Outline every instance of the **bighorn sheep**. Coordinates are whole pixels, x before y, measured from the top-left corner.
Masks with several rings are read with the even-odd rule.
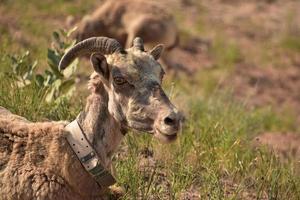
[[[33,123],[0,107],[0,199],[7,200],[57,199],[74,200],[84,200],[103,199],[107,187],[112,183],[110,173],[106,176],[99,175],[99,170],[101,166],[108,172],[110,171],[112,154],[118,146],[128,129],[132,129],[151,133],[160,140],[167,142],[175,140],[181,124],[181,116],[165,94],[161,87],[164,72],[157,60],[160,56],[163,49],[162,45],[155,46],[150,52],[145,52],[141,38],[135,38],[133,47],[124,50],[117,40],[104,37],[93,37],[78,43],[63,56],[59,68],[64,69],[77,57],[84,54],[91,53],[91,63],[95,71],[91,76],[89,83],[91,93],[87,99],[86,107],[78,116],[76,120],[68,124],[61,122],[41,122]],[[86,151],[85,147],[93,149],[88,154],[81,156],[79,150]],[[89,163],[96,166],[96,173],[94,168],[89,170]],[[82,138],[75,140],[79,132]]]
[[[165,8],[157,2],[152,1],[134,0],[107,0],[92,14],[84,17],[82,21],[78,25],[78,29],[76,33],[76,37],[78,41],[91,37],[103,35],[104,36],[116,38],[122,45],[130,46],[132,41],[136,37],[143,37],[146,47],[152,47],[156,42],[163,43],[167,50],[172,48],[177,45],[177,40],[178,38],[176,25],[171,14],[167,12]]]

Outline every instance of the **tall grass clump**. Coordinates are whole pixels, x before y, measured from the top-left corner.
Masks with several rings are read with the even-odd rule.
[[[230,95],[219,93],[207,98],[197,98],[189,99],[189,107],[190,113],[182,132],[175,144],[161,144],[147,135],[140,136],[130,135],[126,138],[125,145],[128,152],[125,159],[119,159],[116,164],[119,182],[126,185],[127,193],[123,199],[154,199],[178,199],[193,194],[200,199],[300,199],[300,182],[299,175],[293,169],[289,163],[283,163],[272,153],[263,148],[256,148],[251,145],[253,137],[266,129],[272,121],[266,110],[248,110],[241,104],[233,100]],[[146,156],[142,153],[146,149],[154,154]],[[141,163],[146,163],[146,167],[141,167]]]
[[[48,65],[45,67],[39,66],[38,61],[32,58],[29,51],[22,52],[18,54],[10,54],[6,53],[1,55],[0,84],[0,105],[8,109],[14,113],[24,116],[31,120],[48,119],[58,120],[61,119],[68,119],[73,118],[79,104],[75,106],[71,104],[71,98],[75,90],[75,74],[77,67],[77,60],[67,70],[60,72],[57,67],[60,60],[65,51],[73,45],[74,45],[74,41],[69,39],[70,32],[66,32],[61,30],[61,31],[53,33],[53,40],[52,47],[48,49],[47,58]],[[46,68],[42,73],[38,73],[44,68]]]

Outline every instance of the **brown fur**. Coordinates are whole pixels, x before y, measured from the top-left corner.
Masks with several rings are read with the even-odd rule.
[[[174,47],[178,41],[177,40],[177,27],[171,14],[167,12],[165,8],[157,2],[141,0],[112,0],[110,1],[106,1],[94,12],[89,16],[84,17],[82,21],[78,25],[78,29],[76,34],[77,39],[80,41],[89,37],[96,36],[105,36],[115,38],[124,46],[130,47],[133,39],[138,36],[143,38],[144,42],[149,47],[153,47],[154,44],[158,42],[165,44],[167,49]]]
[[[0,199],[16,200],[19,199],[25,200],[40,199],[68,199],[72,200],[89,199],[100,199],[103,194],[104,190],[100,188],[88,173],[84,169],[76,156],[70,148],[65,138],[64,126],[67,124],[63,122],[40,122],[34,123],[12,113],[1,107],[0,112]],[[95,104],[99,105],[103,105],[99,96],[102,86],[101,82],[95,74],[91,79],[90,86],[92,93],[87,100],[86,113],[90,107],[95,108]],[[101,136],[107,138],[101,144],[115,148],[116,146],[115,141],[122,137],[119,132],[113,131],[111,136]],[[95,149],[101,155],[102,161],[106,166],[110,164],[105,154],[106,149]],[[84,120],[82,126],[87,127],[84,121],[94,121],[99,119],[91,119],[95,116],[90,116],[90,118]],[[110,154],[113,149],[109,149]],[[119,134],[118,138],[115,134]]]
[[[1,164],[0,177],[1,199],[10,199],[14,200],[19,199],[25,200],[38,199],[84,199],[87,195],[97,197],[99,189],[90,176],[83,170],[81,165],[64,138],[64,124],[57,122],[41,122],[37,123],[25,122],[13,114],[5,115],[1,115],[0,122],[0,138],[1,143],[0,156]]]

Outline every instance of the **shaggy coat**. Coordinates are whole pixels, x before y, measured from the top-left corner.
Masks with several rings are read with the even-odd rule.
[[[86,172],[66,140],[64,128],[67,123],[63,122],[40,122],[34,123],[11,113],[0,106],[0,200],[10,200],[55,199],[59,200],[64,199],[76,200],[87,199],[100,199],[104,192],[87,172]],[[90,88],[93,92],[88,98],[86,109],[83,113],[87,115],[85,120],[79,120],[82,126],[90,126],[84,121],[89,122],[97,120],[102,123],[106,120],[99,120],[99,116],[93,116],[88,114],[90,109],[97,109],[103,112],[92,112],[95,113],[102,113],[100,117],[104,116],[107,109],[104,101],[105,92],[98,76],[94,73],[90,82]],[[96,149],[97,153],[101,155],[102,161],[108,168],[110,164],[110,158],[105,155],[111,156],[112,152],[118,145],[114,143],[121,141],[122,135],[119,131],[110,130],[108,135],[102,135],[101,143],[105,149]],[[86,136],[91,139],[91,135]]]

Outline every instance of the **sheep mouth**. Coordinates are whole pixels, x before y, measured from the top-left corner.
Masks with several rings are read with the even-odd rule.
[[[161,141],[164,142],[172,142],[176,140],[177,138],[177,132],[169,133],[165,133],[158,129],[155,129],[154,133],[154,137],[155,137]]]
[[[128,128],[138,131],[146,132],[152,134],[154,133],[154,131],[151,125],[148,124],[150,123],[146,123],[143,121],[130,121],[130,122],[127,126]]]
[[[177,137],[178,130],[166,131],[168,132],[160,130],[158,127],[153,127],[151,123],[150,124],[140,120],[139,121],[135,120],[137,121],[130,121],[130,122],[127,126],[127,127],[137,131],[140,131],[148,133],[152,135],[160,141],[164,143],[169,143],[174,141],[178,138]]]

